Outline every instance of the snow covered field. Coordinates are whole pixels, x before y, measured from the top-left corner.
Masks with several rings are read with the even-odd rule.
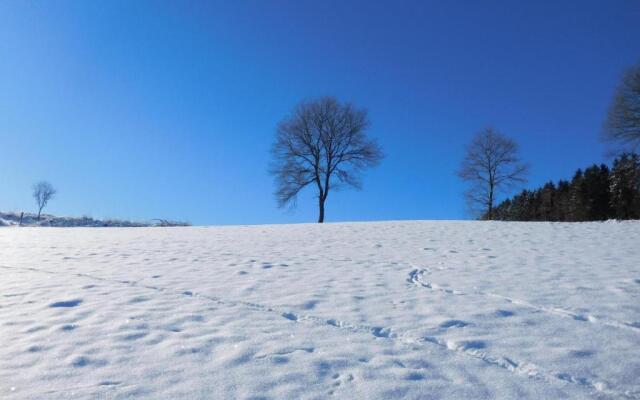
[[[640,399],[640,222],[602,223],[388,222],[346,224],[165,228],[0,228],[0,399],[146,398],[151,399],[246,399],[319,398],[362,399],[623,398]]]

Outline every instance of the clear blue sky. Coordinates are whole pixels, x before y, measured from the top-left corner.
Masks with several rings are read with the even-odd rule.
[[[0,210],[35,210],[29,191],[34,180],[49,179],[60,191],[46,211],[56,214],[145,219],[164,217],[204,224],[314,222],[317,216],[312,191],[304,193],[294,213],[277,209],[267,168],[276,125],[300,99],[329,94],[369,109],[372,125],[370,134],[379,140],[387,156],[380,166],[366,174],[363,190],[332,193],[327,202],[327,221],[466,218],[462,186],[455,174],[466,143],[476,131],[490,124],[519,141],[523,158],[531,164],[530,187],[570,176],[576,168],[607,160],[598,136],[614,88],[624,68],[640,60],[640,1],[625,1],[386,1],[152,1],[0,1]]]

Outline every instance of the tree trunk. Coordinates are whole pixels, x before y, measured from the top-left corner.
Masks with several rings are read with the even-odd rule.
[[[39,221],[41,217],[41,213],[42,207],[40,207],[38,211],[37,220]]]
[[[493,220],[493,205],[494,187],[492,183],[490,186],[489,200],[488,209],[488,220]]]
[[[324,200],[322,196],[319,196],[319,214],[318,223],[323,223],[324,221],[325,208],[324,206],[325,198]]]

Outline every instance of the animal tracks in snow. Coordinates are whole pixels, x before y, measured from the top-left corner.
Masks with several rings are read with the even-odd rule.
[[[610,389],[606,383],[562,372],[546,371],[534,364],[509,357],[496,356],[487,351],[487,343],[481,340],[447,340],[432,336],[414,337],[402,332],[396,332],[390,327],[356,324],[336,319],[318,317],[313,315],[301,314],[258,303],[235,300],[202,294],[191,290],[187,291],[150,285],[130,280],[109,279],[89,274],[73,274],[89,279],[143,288],[167,294],[181,295],[183,299],[202,299],[226,306],[247,308],[254,311],[274,314],[292,322],[335,328],[347,333],[369,335],[376,340],[390,340],[416,349],[422,346],[437,346],[442,349],[479,360],[489,365],[539,381],[555,384],[573,384],[608,395],[636,399],[640,399],[640,395],[625,393]],[[312,347],[283,350],[278,353],[257,355],[253,358],[270,358],[273,363],[278,364],[287,363],[289,354],[300,351],[307,353],[315,352]],[[460,320],[448,320],[431,330],[463,328],[470,324]],[[99,366],[103,361],[85,357],[74,360],[74,366],[81,367],[90,365]],[[441,290],[437,285],[425,286],[421,280],[420,270],[415,270],[410,273],[409,280],[433,290]],[[61,274],[58,272],[28,268],[21,268],[1,266],[6,269],[20,269],[49,274]],[[133,341],[145,337],[137,332],[121,337],[123,341]],[[62,301],[64,307],[71,307],[82,303],[78,299]],[[406,379],[418,380],[419,372]],[[347,375],[346,382],[353,380],[353,375]],[[466,295],[461,293],[445,291],[448,293]]]
[[[409,274],[407,281],[415,285],[426,288],[431,290],[438,291],[453,295],[464,296],[480,296],[498,299],[508,303],[542,312],[583,322],[589,322],[632,331],[640,334],[640,327],[637,323],[613,320],[597,317],[590,315],[579,314],[565,309],[534,304],[521,299],[513,298],[494,293],[477,290],[472,292],[464,292],[448,288],[426,280],[424,277],[432,272],[428,269],[414,269]],[[496,314],[501,317],[508,317],[514,315],[513,311],[505,310],[497,310]]]

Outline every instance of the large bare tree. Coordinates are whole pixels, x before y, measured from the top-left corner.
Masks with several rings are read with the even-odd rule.
[[[603,135],[606,140],[621,146],[626,150],[635,151],[640,149],[640,63],[625,72],[619,85],[616,90],[604,127]]]
[[[466,155],[458,172],[459,177],[471,185],[465,194],[470,207],[474,210],[479,210],[485,219],[494,219],[493,211],[497,193],[501,190],[507,189],[517,183],[522,183],[526,181],[525,176],[528,169],[527,165],[521,162],[518,155],[517,144],[511,139],[503,135],[492,128],[486,128],[476,134],[466,151]]]
[[[304,101],[297,105],[291,115],[278,124],[275,143],[272,148],[272,162],[270,171],[275,177],[277,188],[275,194],[279,206],[294,205],[300,191],[308,185],[314,186],[317,190],[319,213],[318,222],[323,223],[325,216],[325,203],[330,192],[342,186],[361,187],[360,173],[368,167],[376,166],[382,158],[382,153],[376,141],[367,137],[366,131],[370,124],[366,110],[356,108],[348,103],[341,103],[332,97],[324,97],[310,101]]]
[[[56,190],[49,182],[41,181],[33,185],[33,196],[36,201],[38,208],[38,212],[37,219],[40,220],[42,210],[54,196],[56,194]]]

